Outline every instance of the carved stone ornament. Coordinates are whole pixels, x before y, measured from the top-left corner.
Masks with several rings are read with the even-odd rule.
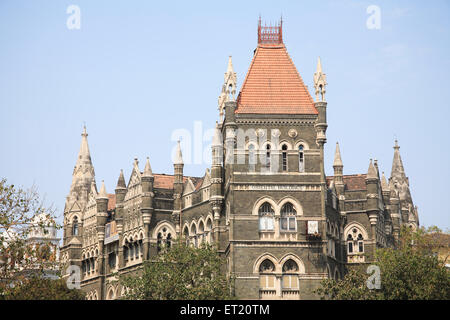
[[[272,137],[276,138],[280,136],[281,133],[279,129],[272,129],[271,132]]]
[[[288,131],[288,135],[292,138],[295,138],[298,134],[296,129],[291,129]]]
[[[260,138],[265,136],[266,131],[263,129],[258,129],[256,132],[258,137],[260,137]]]

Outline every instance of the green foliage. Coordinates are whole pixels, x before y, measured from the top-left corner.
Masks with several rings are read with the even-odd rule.
[[[16,284],[13,288],[9,288],[0,295],[0,299],[11,300],[85,300],[85,293],[77,289],[68,289],[65,281],[61,279],[54,280],[37,276],[32,276],[31,278],[27,278]]]
[[[123,299],[154,300],[215,300],[228,299],[232,298],[231,293],[231,280],[224,275],[223,269],[226,263],[212,246],[207,245],[197,248],[187,245],[182,242],[178,242],[173,244],[171,248],[162,251],[152,260],[144,262],[140,275],[120,277],[120,283],[128,290]]]
[[[443,244],[440,240],[432,235],[442,232],[434,226],[426,230],[422,228],[414,232],[408,228],[402,229],[400,241],[397,248],[384,248],[376,250],[374,265],[379,266],[381,274],[381,290],[369,290],[365,284],[369,275],[365,273],[368,265],[352,268],[342,280],[337,281],[330,279],[323,280],[321,288],[316,291],[322,299],[371,300],[375,299],[392,300],[423,300],[450,299],[450,272],[444,267],[444,262],[439,260],[435,253]]]
[[[27,240],[30,232],[35,228],[41,228],[45,231],[47,227],[61,228],[55,222],[52,208],[45,208],[42,203],[35,187],[33,187],[28,190],[23,190],[7,183],[6,179],[0,179],[0,294],[8,294],[12,285],[16,285],[19,283],[28,283],[27,278],[31,270],[38,273],[48,269],[56,270],[58,263],[56,260],[56,251],[54,247],[51,243],[44,242],[38,243],[31,243]],[[40,219],[45,216],[46,219]]]

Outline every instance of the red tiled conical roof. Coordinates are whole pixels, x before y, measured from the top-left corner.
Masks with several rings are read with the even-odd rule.
[[[257,48],[238,97],[236,113],[249,114],[317,114],[318,112],[310,95],[304,83],[289,55],[283,43],[275,44],[266,44],[260,43]]]

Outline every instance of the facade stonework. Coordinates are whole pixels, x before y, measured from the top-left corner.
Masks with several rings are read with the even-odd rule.
[[[212,164],[202,177],[188,177],[183,174],[184,166],[180,143],[177,148],[173,175],[153,173],[148,157],[142,172],[136,158],[128,182],[121,171],[114,194],[108,194],[103,183],[98,192],[85,129],[82,134],[81,146],[64,212],[64,231],[61,259],[67,265],[78,265],[82,271],[81,286],[89,299],[115,299],[123,295],[123,289],[115,282],[114,273],[125,274],[138,272],[144,260],[152,259],[163,245],[168,245],[181,237],[196,247],[203,242],[214,244],[227,261],[226,272],[234,277],[234,294],[241,299],[316,299],[315,291],[323,278],[341,278],[350,264],[369,263],[378,247],[396,247],[401,225],[417,228],[419,223],[417,208],[413,204],[398,145],[395,141],[392,171],[389,180],[379,172],[377,161],[370,160],[367,174],[344,175],[340,149],[337,143],[332,176],[325,176],[324,152],[327,126],[326,78],[320,59],[314,76],[315,90],[313,100],[289,55],[283,42],[281,24],[275,27],[263,27],[258,25],[258,45],[240,92],[236,97],[237,80],[230,57],[218,103],[219,115],[211,150]]]

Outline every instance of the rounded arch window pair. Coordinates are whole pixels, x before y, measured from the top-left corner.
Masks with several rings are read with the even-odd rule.
[[[290,259],[283,264],[282,269],[282,288],[289,289],[298,289],[299,285],[298,280],[298,275],[299,268],[297,263],[294,260]],[[275,270],[275,266],[273,262],[269,259],[265,259],[259,266],[260,280],[260,286],[262,290],[273,289],[276,287],[275,275],[273,274]]]
[[[280,229],[283,231],[296,231],[296,217],[295,219],[297,213],[292,203],[288,202],[283,205],[280,214],[281,214],[280,223]],[[265,201],[260,207],[258,211],[259,217],[259,226],[261,231],[270,231],[274,230],[274,216],[275,212],[271,204]]]
[[[352,231],[348,233],[347,238],[347,250],[348,254],[361,253],[365,252],[364,251],[364,238],[361,231],[357,228],[355,227],[350,230]]]

